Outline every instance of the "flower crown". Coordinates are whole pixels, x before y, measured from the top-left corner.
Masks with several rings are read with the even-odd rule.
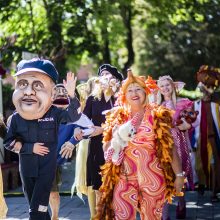
[[[159,82],[164,80],[168,80],[166,79],[173,81],[173,80],[170,75],[163,75],[165,76],[160,76],[158,80],[156,81]]]
[[[158,80],[157,79],[157,83],[158,85],[161,81],[166,80],[170,80],[173,84],[177,92],[178,92],[184,88],[185,84],[186,83],[179,81],[175,81],[177,82],[173,81],[173,80],[170,75],[163,75],[165,76],[160,76]]]

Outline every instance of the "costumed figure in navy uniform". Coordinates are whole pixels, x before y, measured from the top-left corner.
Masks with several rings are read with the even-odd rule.
[[[95,129],[91,128],[93,124],[88,118],[88,117],[83,114],[82,113],[80,119],[73,123],[64,124],[60,124],[59,129],[58,136],[57,159],[57,168],[55,178],[52,187],[49,201],[52,215],[51,220],[57,220],[58,218],[60,203],[59,188],[62,182],[62,166],[66,161],[67,163],[67,159],[72,157],[72,154],[76,144],[80,143],[79,142],[74,136],[74,129],[80,127],[84,133],[84,135],[85,139],[87,134],[88,136]],[[65,109],[67,108],[69,104],[69,100],[68,93],[64,85],[62,84],[57,84],[55,87],[54,98],[53,105],[61,109]]]
[[[16,74],[15,90],[13,94],[13,102],[17,111],[12,116],[4,142],[4,146],[9,150],[19,153],[19,168],[24,192],[29,204],[29,220],[47,220],[51,219],[48,210],[49,197],[56,170],[58,135],[59,125],[76,121],[80,118],[81,114],[78,111],[80,104],[78,100],[75,96],[76,79],[73,73],[68,72],[64,84],[69,96],[70,104],[66,110],[62,110],[52,105],[53,99],[53,89],[58,79],[58,73],[54,66],[50,61],[42,59],[34,59],[30,60],[23,60],[18,64]],[[20,141],[23,145],[17,145]]]

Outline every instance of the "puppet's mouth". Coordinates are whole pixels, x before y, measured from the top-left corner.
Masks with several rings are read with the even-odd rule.
[[[58,105],[68,105],[69,104],[69,100],[65,98],[59,98],[55,100],[54,100],[53,104]]]
[[[22,102],[25,104],[30,105],[35,104],[38,102],[36,100],[29,98],[25,98],[21,100],[23,101]]]
[[[136,96],[131,99],[133,100],[138,100],[139,98],[140,97]]]
[[[165,93],[170,93],[170,90],[169,89],[165,89],[164,88],[163,93],[167,94]]]

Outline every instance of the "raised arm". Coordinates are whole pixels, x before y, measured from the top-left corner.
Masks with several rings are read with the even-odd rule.
[[[80,106],[80,102],[79,101],[75,96],[76,81],[77,79],[72,72],[68,72],[66,78],[67,79],[63,81],[63,83],[68,93],[70,99],[70,103],[67,109],[65,110],[61,110],[60,113],[61,111],[59,118],[59,123],[63,123],[74,122],[78,120],[80,118],[81,114],[80,109],[79,111]]]

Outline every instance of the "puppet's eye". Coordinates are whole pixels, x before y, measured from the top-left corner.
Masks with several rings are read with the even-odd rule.
[[[26,88],[28,86],[28,82],[25,80],[20,80],[19,82],[18,80],[17,87],[17,88],[22,89]]]
[[[37,81],[33,83],[33,89],[40,90],[43,88],[44,88],[44,86],[42,82],[38,81]]]
[[[63,88],[62,91],[63,94],[68,94],[67,90],[65,89],[67,88]]]

